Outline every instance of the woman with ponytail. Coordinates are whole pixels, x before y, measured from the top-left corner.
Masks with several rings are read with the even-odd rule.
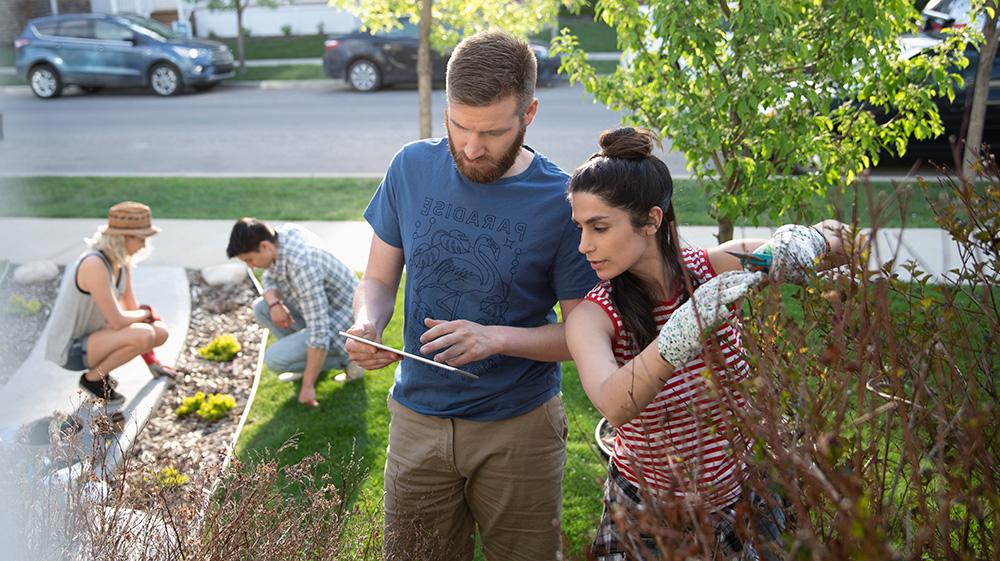
[[[764,524],[756,523],[757,548],[738,537],[733,520],[735,505],[744,493],[745,470],[739,457],[752,443],[740,440],[728,423],[727,408],[746,404],[736,385],[750,374],[740,339],[739,323],[728,306],[764,279],[803,281],[825,253],[842,254],[839,238],[840,223],[831,220],[812,227],[785,225],[770,239],[733,240],[712,248],[681,247],[672,203],[673,185],[668,167],[651,153],[658,139],[648,131],[624,127],[600,135],[600,151],[574,171],[568,189],[574,221],[581,230],[580,249],[602,280],[567,318],[567,341],[588,397],[616,429],[605,492],[605,511],[592,549],[597,560],[658,559],[661,555],[652,536],[638,530],[621,534],[614,513],[625,513],[625,520],[635,520],[649,497],[697,504],[711,514],[717,539],[716,558],[756,559],[758,549],[767,558],[777,558],[777,550],[771,551],[785,520],[776,502],[751,495],[750,500],[768,513]],[[739,259],[727,252],[750,253],[755,251],[772,256],[770,271],[744,271]],[[702,356],[702,328],[713,327],[721,359],[707,363]],[[726,400],[710,386],[727,383]]]

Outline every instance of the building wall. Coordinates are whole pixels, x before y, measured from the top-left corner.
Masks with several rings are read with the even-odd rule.
[[[289,6],[282,6],[274,9],[263,7],[248,7],[244,13],[243,26],[251,31],[252,36],[277,36],[283,34],[282,26],[290,25],[292,35],[306,35],[318,33],[320,23],[325,33],[345,32],[357,27],[358,20],[351,14],[323,4],[297,4]],[[234,11],[214,11],[199,7],[194,10],[194,25],[197,35],[201,37],[212,35],[223,37],[233,37],[237,35],[236,22],[236,15]]]
[[[250,6],[244,13],[244,25],[254,36],[275,36],[283,34],[283,25],[291,26],[291,33],[297,35],[317,34],[322,23],[323,32],[332,33],[349,31],[357,26],[358,20],[349,13],[330,7],[321,0],[315,3],[300,0],[296,4],[275,8]],[[179,0],[54,0],[57,4],[59,13],[100,12],[130,12],[148,16],[176,12]],[[18,36],[29,18],[51,15],[50,0],[0,0],[0,43],[9,44]],[[204,37],[211,34],[222,37],[232,37],[236,35],[236,17],[233,11],[212,11],[202,7],[192,9],[192,4],[184,2],[184,7],[188,12],[198,36]]]
[[[51,11],[49,0],[0,0],[0,42],[7,46],[19,35],[28,20],[32,18],[50,15]]]

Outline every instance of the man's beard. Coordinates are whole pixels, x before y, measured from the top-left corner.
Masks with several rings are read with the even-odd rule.
[[[457,169],[464,177],[473,182],[488,184],[499,180],[514,164],[520,152],[526,132],[526,126],[522,123],[517,137],[502,156],[498,160],[486,155],[471,161],[465,157],[464,152],[457,151],[451,140],[450,133],[448,137],[448,145]],[[446,128],[450,131],[450,126],[446,122]]]

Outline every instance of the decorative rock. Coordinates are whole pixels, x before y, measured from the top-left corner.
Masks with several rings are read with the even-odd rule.
[[[49,261],[35,261],[26,263],[16,268],[13,275],[14,280],[20,284],[33,284],[45,282],[52,280],[59,276],[59,271],[57,266],[53,263]]]
[[[243,263],[237,262],[232,262],[219,265],[206,267],[201,270],[201,275],[207,283],[214,286],[240,283],[245,281],[247,277],[246,267]]]

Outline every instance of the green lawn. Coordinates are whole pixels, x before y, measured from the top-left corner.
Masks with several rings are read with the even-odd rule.
[[[159,218],[183,218],[228,219],[240,216],[254,216],[275,220],[360,220],[364,209],[378,184],[379,179],[337,178],[246,178],[242,179],[143,177],[35,177],[31,178],[0,179],[0,216],[75,217],[104,217],[109,206],[121,200],[134,199],[150,204]],[[703,191],[695,181],[679,180],[675,182],[674,204],[681,225],[714,225]],[[919,193],[913,193],[908,207],[906,223],[908,227],[936,227],[930,209]],[[889,205],[893,209],[878,222],[883,226],[899,226],[902,222],[897,206]],[[885,183],[874,183],[872,187],[876,198],[888,198],[894,187]],[[815,217],[831,217],[826,200],[814,202]],[[869,224],[866,199],[862,198],[858,214],[863,225]],[[836,206],[846,209],[833,215],[845,221],[851,220],[849,202]],[[766,225],[772,223],[764,216],[759,223]]]
[[[26,85],[26,81],[19,79],[13,75],[0,75],[0,86],[22,85]]]
[[[237,70],[234,80],[244,81],[269,80],[323,80],[328,78],[324,73],[321,66],[317,65],[285,65],[284,66],[250,67]]]
[[[249,37],[244,42],[246,59],[318,58],[323,56],[325,35],[317,35],[289,36],[273,36]],[[235,55],[237,55],[236,38],[214,38],[228,45]]]
[[[62,178],[43,177],[26,179],[0,179],[0,198],[5,201],[0,207],[0,216],[78,217],[104,217],[111,205],[122,200],[140,200],[152,206],[157,217],[168,218],[186,218],[231,219],[241,216],[254,216],[275,220],[359,220],[379,181],[375,179],[338,178],[334,179],[230,179],[83,177]]]
[[[619,61],[611,61],[601,60],[593,61],[587,61],[595,70],[599,74],[611,74],[619,67]]]
[[[590,16],[572,16],[560,18],[559,25],[560,33],[563,28],[567,28],[578,37],[580,46],[585,52],[613,52],[618,51],[616,32],[601,21],[596,21]],[[532,36],[533,40],[548,43],[551,37],[551,33],[547,31]]]
[[[310,409],[297,405],[298,384],[278,383],[275,374],[265,368],[255,400],[236,448],[237,454],[244,458],[267,449],[274,451],[294,435],[298,435],[298,448],[285,450],[279,457],[282,463],[295,462],[315,452],[330,453],[330,467],[337,482],[344,470],[340,461],[353,453],[358,462],[349,471],[354,474],[359,469],[366,474],[355,504],[365,513],[377,513],[379,521],[389,417],[385,401],[393,379],[395,364],[380,371],[369,373],[363,382],[344,384],[333,381],[334,371],[323,375],[317,387],[320,408]],[[569,441],[564,486],[564,531],[571,541],[570,551],[579,551],[582,546],[589,543],[601,511],[601,485],[606,467],[593,442],[593,430],[600,417],[584,393],[572,362],[564,365],[564,401],[570,425]],[[388,345],[402,346],[402,314],[403,297],[401,289],[397,299],[394,317],[383,336]]]
[[[0,66],[13,66],[15,59],[14,52],[14,48],[10,46],[0,46]]]
[[[325,35],[316,34],[301,36],[250,36],[245,42],[245,55],[248,60],[256,59],[317,58],[323,56]],[[560,28],[567,27],[579,37],[581,47],[587,52],[596,52],[617,51],[616,33],[603,22],[596,22],[589,16],[560,18]],[[533,39],[547,44],[552,36],[547,31],[533,36]],[[236,38],[214,38],[223,42],[236,53]],[[0,50],[0,58],[4,55]]]

